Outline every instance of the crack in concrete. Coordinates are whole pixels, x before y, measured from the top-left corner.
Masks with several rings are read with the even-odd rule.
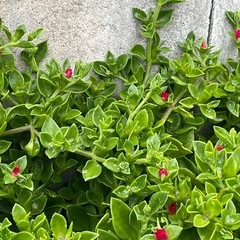
[[[211,45],[212,37],[213,21],[213,16],[215,4],[215,0],[211,0],[211,7],[209,15],[209,21],[208,32],[207,41],[209,45]]]

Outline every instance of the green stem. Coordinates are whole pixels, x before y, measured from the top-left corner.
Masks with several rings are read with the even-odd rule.
[[[26,125],[28,126],[24,126],[17,128],[8,130],[2,133],[0,133],[0,137],[6,136],[19,133],[27,131],[31,131],[32,127],[31,125]]]
[[[121,80],[125,83],[128,83],[128,80],[122,76],[120,75],[115,75],[115,77]]]
[[[153,36],[152,38],[148,38],[147,43],[147,63],[146,72],[143,82],[144,86],[145,85],[150,75],[152,68],[152,52]],[[162,4],[158,3],[156,9],[154,13],[152,24],[153,29],[154,27],[154,33],[156,30],[156,23],[160,12],[162,7]]]
[[[187,91],[186,89],[183,89],[178,95],[172,103],[167,109],[164,114],[162,118],[162,121],[163,119],[165,123],[166,121],[174,108],[181,99],[183,96]]]
[[[91,159],[95,159],[96,161],[104,163],[103,162],[106,160],[103,158],[99,157],[92,153],[92,152],[80,149],[77,150],[73,152],[75,153],[86,157],[87,157]]]
[[[142,107],[148,100],[151,96],[152,94],[152,93],[150,90],[142,101],[133,112],[129,115],[129,120],[128,118],[129,121],[133,119],[133,118],[139,111]]]

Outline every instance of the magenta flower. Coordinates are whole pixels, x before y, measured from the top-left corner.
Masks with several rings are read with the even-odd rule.
[[[168,236],[166,230],[162,228],[161,229],[157,229],[154,234],[155,234],[155,239],[158,240],[168,240]]]
[[[72,78],[73,72],[71,68],[67,68],[65,71],[65,77],[69,79]]]
[[[169,95],[170,94],[166,91],[165,91],[161,93],[161,97],[163,101],[168,101]]]
[[[17,165],[13,168],[11,175],[14,177],[17,177],[19,175],[20,171],[20,167],[21,166]]]
[[[236,40],[240,40],[240,29],[237,29],[235,32],[235,34]]]

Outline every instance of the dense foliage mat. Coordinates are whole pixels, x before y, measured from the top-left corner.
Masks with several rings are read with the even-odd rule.
[[[133,9],[134,18],[139,19],[141,36],[146,39],[146,45],[137,44],[131,48],[129,52],[116,57],[109,51],[106,56],[106,61],[96,61],[92,63],[75,62],[74,66],[67,59],[62,65],[52,58],[44,67],[40,64],[47,53],[47,40],[36,44],[36,39],[43,33],[42,27],[28,34],[22,24],[12,32],[0,20],[0,155],[0,239],[7,240],[41,240],[56,239],[89,240],[93,239],[106,240],[168,240],[178,239],[185,240],[194,238],[204,240],[240,239],[240,132],[239,106],[240,94],[240,68],[239,57],[222,62],[219,59],[220,50],[215,51],[204,39],[197,39],[193,32],[189,33],[185,41],[179,44],[182,49],[182,55],[175,59],[168,58],[165,52],[169,50],[161,40],[157,30],[165,26],[172,18],[173,10],[165,6],[185,0],[157,0],[156,8],[147,12],[137,8]],[[236,44],[236,49],[240,53],[240,12],[227,12],[227,16],[233,28],[229,35]],[[24,69],[18,66],[19,60],[13,49],[21,48],[21,57],[27,65]]]

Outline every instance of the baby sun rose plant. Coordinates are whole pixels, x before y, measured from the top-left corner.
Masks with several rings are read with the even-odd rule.
[[[34,40],[44,32],[41,28],[27,34],[24,26],[20,25],[12,33],[0,20],[0,99],[0,240],[47,240],[51,239],[88,240],[181,240],[196,239],[205,240],[240,239],[240,122],[239,118],[240,68],[239,57],[222,62],[218,59],[220,51],[213,51],[213,47],[202,39],[197,39],[191,31],[184,42],[178,43],[182,49],[182,55],[174,60],[163,55],[168,49],[161,40],[157,29],[164,27],[172,18],[173,10],[165,7],[184,0],[157,0],[155,10],[144,11],[137,8],[133,8],[133,15],[140,22],[141,35],[146,41],[146,47],[140,44],[133,46],[128,53],[116,57],[109,50],[106,55],[106,61],[96,61],[92,63],[76,62],[74,66],[67,60],[61,65],[54,59],[47,63],[44,69],[40,67],[40,63],[47,53],[47,41],[36,44]],[[240,53],[239,39],[240,12],[227,12],[227,17],[234,28],[229,34]],[[25,70],[18,69],[13,48],[22,48],[21,57],[28,65]],[[124,84],[119,93],[117,86],[120,80]]]

